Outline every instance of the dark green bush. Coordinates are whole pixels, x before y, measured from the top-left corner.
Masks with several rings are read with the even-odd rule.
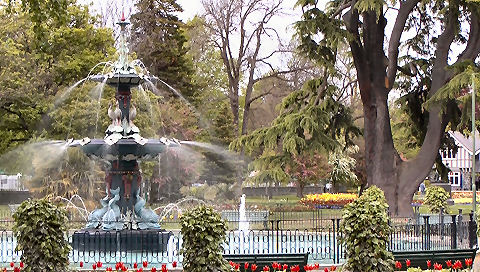
[[[346,256],[347,260],[344,267],[346,271],[359,272],[369,271],[370,272],[386,272],[393,271],[394,265],[393,257],[392,253],[387,250],[387,243],[391,229],[387,212],[388,207],[382,190],[377,187],[373,186],[366,190],[360,197],[353,202],[345,206],[343,213],[343,221],[340,227],[343,236],[341,240],[345,245]]]
[[[183,238],[183,248],[181,251],[184,257],[183,267],[184,271],[197,272],[229,271],[228,266],[222,255],[223,250],[222,243],[224,242],[227,229],[225,221],[221,218],[220,214],[211,207],[199,206],[183,214],[181,218],[181,231]]]
[[[22,251],[21,259],[25,265],[24,272],[45,272],[43,271],[60,272],[67,271],[68,261],[68,255],[71,249],[69,244],[65,237],[67,217],[64,209],[52,203],[46,199],[35,199],[24,201],[13,215],[15,222],[13,230],[17,238],[17,249]]]

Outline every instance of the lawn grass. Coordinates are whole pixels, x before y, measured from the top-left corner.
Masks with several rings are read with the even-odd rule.
[[[342,209],[311,209],[303,206],[300,202],[300,198],[295,195],[286,195],[282,196],[275,196],[270,199],[262,196],[254,197],[247,197],[246,202],[247,210],[264,210],[271,211],[266,221],[260,220],[257,222],[250,222],[251,229],[262,229],[266,226],[268,229],[272,228],[272,223],[275,226],[277,222],[281,222],[281,228],[288,229],[317,228],[319,223],[318,219],[327,224],[334,219],[341,218],[342,214]],[[459,214],[459,210],[462,209],[462,214],[467,215],[472,212],[472,204],[455,204],[448,206],[446,214]],[[6,222],[12,220],[10,214],[10,207],[7,205],[0,205],[0,220],[3,219],[5,221],[0,228],[11,228],[11,222]],[[169,218],[162,223],[162,228],[169,230],[178,230],[180,227],[178,218],[172,219]],[[84,227],[84,222],[70,222],[69,227],[72,229]],[[420,214],[432,214],[426,205],[420,205],[419,210]],[[233,230],[238,229],[238,222],[229,222],[228,225],[229,230]]]
[[[270,199],[269,199],[265,196],[247,196],[246,199],[246,203],[247,207],[251,207],[254,208],[254,206],[261,207],[272,207],[281,206],[290,207],[297,206],[301,205],[300,200],[300,198],[295,195],[284,195],[282,196],[274,196]]]
[[[472,212],[473,211],[472,204],[455,204],[447,207],[447,214],[457,214],[458,216],[460,208],[462,210],[462,214],[468,214]],[[423,205],[419,207],[420,214],[430,214],[432,213],[427,206]]]

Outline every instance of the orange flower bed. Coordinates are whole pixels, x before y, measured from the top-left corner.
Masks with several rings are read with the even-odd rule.
[[[461,198],[472,198],[473,196],[473,192],[471,191],[454,191],[451,193],[451,197],[452,199]],[[480,196],[480,192],[477,192],[476,195],[478,200]]]
[[[332,193],[324,193],[320,194],[310,194],[300,200],[303,205],[308,206],[314,208],[335,208],[335,207],[339,208],[344,206],[352,202],[359,197],[355,194],[345,193],[330,194]]]

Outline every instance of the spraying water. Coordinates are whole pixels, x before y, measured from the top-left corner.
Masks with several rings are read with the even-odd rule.
[[[202,200],[195,198],[191,197],[187,197],[182,199],[181,199],[174,203],[170,203],[165,206],[161,206],[154,209],[155,213],[156,211],[161,209],[160,214],[160,222],[161,222],[171,213],[175,210],[179,215],[183,213],[182,212],[181,204],[188,202],[197,202],[200,204],[206,204],[206,202]]]
[[[246,217],[246,213],[245,200],[246,196],[243,193],[240,199],[239,214],[239,227],[238,229],[239,231],[244,233],[244,234],[248,233],[249,227],[249,223]]]
[[[101,106],[101,100],[103,93],[104,88],[107,78],[105,78],[104,81],[98,84],[97,85],[94,89],[96,89],[98,93],[98,101],[97,105],[98,105],[96,113],[95,129],[95,133],[94,136],[98,135],[97,134],[98,124],[99,114]]]
[[[67,210],[72,208],[74,209],[81,215],[85,222],[87,221],[89,213],[84,203],[82,198],[79,195],[75,194],[69,199],[59,196],[58,196],[55,198],[66,202],[67,202],[66,208]],[[80,201],[83,207],[79,207],[73,203],[73,199],[74,201],[76,198]]]
[[[29,175],[34,174],[38,170],[50,167],[58,162],[65,154],[68,143],[67,141],[59,141],[51,140],[49,141],[44,141],[27,143],[0,156],[0,168],[5,170],[8,172],[21,173]]]
[[[148,94],[141,84],[140,86],[139,84],[138,88],[140,92],[140,93],[147,104],[149,116],[151,116],[152,117],[148,119],[152,122],[151,123],[152,128],[156,128],[157,126],[156,118],[154,118],[154,114],[151,100]],[[162,125],[163,133],[164,131],[163,135],[165,135],[165,132],[163,127]]]
[[[85,78],[83,79],[78,81],[71,86],[55,100],[54,105],[54,107],[56,107],[60,104],[64,102],[70,95],[73,90],[79,85],[83,82],[87,80],[87,78]]]
[[[181,145],[182,144],[199,147],[203,149],[208,150],[215,153],[220,155],[225,158],[232,159],[236,159],[238,156],[235,154],[218,145],[215,145],[210,143],[206,143],[194,141],[181,141]]]

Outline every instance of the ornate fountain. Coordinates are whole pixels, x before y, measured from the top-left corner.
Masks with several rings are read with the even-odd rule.
[[[106,196],[100,201],[102,206],[89,214],[86,228],[74,234],[73,239],[73,247],[79,249],[87,249],[109,247],[120,248],[130,250],[134,250],[142,244],[148,243],[151,249],[163,250],[170,235],[162,230],[159,224],[159,216],[153,211],[145,206],[145,201],[140,195],[140,191],[142,179],[138,161],[142,159],[150,159],[165,151],[168,146],[178,146],[179,142],[174,139],[148,139],[141,137],[139,128],[134,124],[136,109],[131,100],[131,89],[145,82],[155,82],[157,78],[138,72],[134,64],[128,61],[128,51],[125,28],[128,24],[123,16],[117,24],[121,27],[119,46],[119,58],[113,65],[113,69],[109,73],[91,76],[87,79],[110,85],[116,89],[115,100],[115,105],[109,104],[108,115],[112,122],[107,128],[104,139],[94,139],[86,138],[72,141],[68,146],[81,148],[83,152],[90,157],[106,161],[109,166],[105,175]],[[95,238],[100,238],[102,245],[94,243]]]

